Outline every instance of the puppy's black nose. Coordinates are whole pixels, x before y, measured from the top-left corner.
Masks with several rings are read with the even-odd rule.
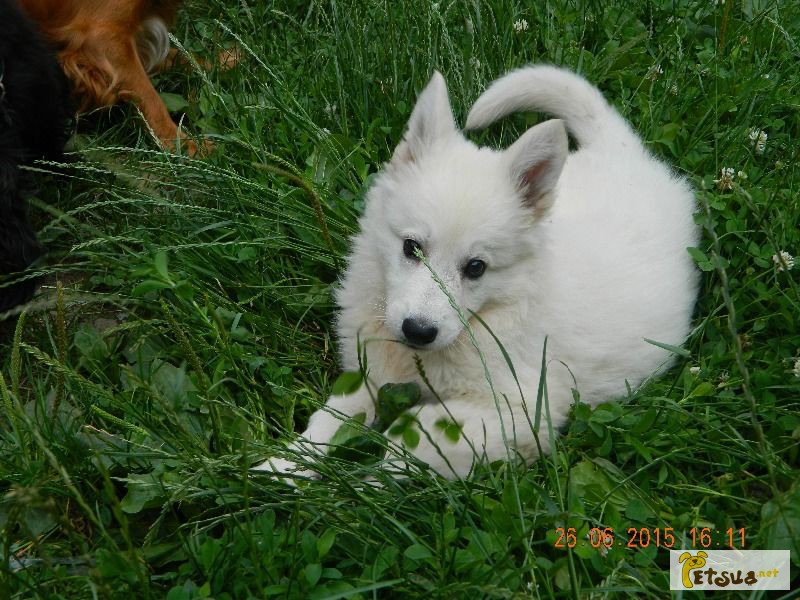
[[[404,335],[409,343],[416,346],[424,346],[434,341],[437,335],[438,330],[435,326],[430,324],[423,320],[412,318],[405,318],[402,324],[402,330]]]

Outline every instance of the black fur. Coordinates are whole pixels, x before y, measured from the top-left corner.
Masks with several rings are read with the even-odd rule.
[[[68,82],[51,50],[38,33],[34,25],[21,13],[14,0],[0,0],[0,313],[29,300],[35,291],[36,283],[33,279],[23,279],[18,275],[42,254],[42,249],[28,220],[28,206],[24,196],[30,193],[33,181],[30,175],[19,168],[41,158],[60,160],[68,136],[67,131],[72,114]]]

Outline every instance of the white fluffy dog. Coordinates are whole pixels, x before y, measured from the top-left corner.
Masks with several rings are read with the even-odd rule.
[[[331,397],[324,408],[315,412],[295,449],[322,453],[345,419],[363,413],[367,426],[375,419],[375,393],[384,383],[420,382],[423,401],[411,410],[421,436],[388,437],[445,477],[466,477],[477,462],[511,458],[530,460],[549,450],[547,417],[555,429],[564,425],[576,389],[583,401],[594,405],[619,396],[670,365],[670,352],[645,340],[680,346],[688,334],[699,276],[686,250],[699,240],[693,217],[695,204],[691,187],[649,153],[631,128],[592,85],[572,72],[546,65],[518,69],[495,82],[473,105],[466,128],[482,128],[510,112],[536,109],[560,117],[532,127],[505,151],[478,147],[463,137],[454,121],[443,76],[436,72],[413,108],[406,135],[368,193],[367,204],[337,298],[341,310],[337,323],[344,370],[359,370],[358,343],[365,348],[368,379],[355,393]],[[534,414],[544,364],[548,414]],[[257,468],[283,473],[297,469],[285,459],[273,459]],[[567,131],[575,138],[579,150],[569,153]],[[419,357],[428,383],[423,382],[414,358]],[[454,422],[461,428],[457,437],[445,425]]]

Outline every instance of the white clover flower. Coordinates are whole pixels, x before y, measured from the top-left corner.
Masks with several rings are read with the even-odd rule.
[[[799,357],[795,359],[793,366],[793,373],[795,377],[800,378],[800,357]]]
[[[768,136],[763,130],[759,135],[759,137],[755,145],[755,150],[757,154],[763,154],[764,152]]]
[[[748,134],[748,137],[755,149],[756,154],[763,154],[764,152],[768,137],[767,133],[757,128],[751,128]]]
[[[646,78],[654,81],[661,75],[665,72],[659,63],[655,65],[651,66],[646,75]]]
[[[337,111],[338,107],[336,103],[326,103],[325,108],[324,106],[324,111],[329,117],[334,115]]]
[[[677,83],[672,83],[669,88],[669,92],[673,95],[677,96],[679,92],[679,89]]]
[[[527,31],[529,27],[529,23],[524,19],[517,19],[513,24],[514,30],[518,33],[523,31]]]
[[[718,376],[718,382],[716,388],[719,389],[725,389],[729,385],[730,377],[730,373],[726,370],[721,372]]]
[[[776,266],[778,272],[791,270],[794,266],[795,262],[795,258],[786,251],[782,250],[779,253],[772,256],[772,259]]]
[[[746,180],[748,177],[746,173],[744,171],[740,170],[739,170],[736,175],[740,180]]]
[[[699,366],[693,366],[689,368],[689,372],[693,375],[696,376],[700,373],[700,369],[701,370]]]
[[[722,191],[730,190],[733,188],[733,184],[735,177],[735,169],[730,167],[723,167],[721,170],[720,178],[713,181],[716,183],[719,190]]]

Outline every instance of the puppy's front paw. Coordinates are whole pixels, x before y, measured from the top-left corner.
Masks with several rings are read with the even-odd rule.
[[[252,471],[258,471],[267,473],[289,485],[295,487],[297,484],[296,479],[316,479],[320,477],[317,473],[302,466],[294,462],[283,458],[273,457],[256,466],[251,468]]]

